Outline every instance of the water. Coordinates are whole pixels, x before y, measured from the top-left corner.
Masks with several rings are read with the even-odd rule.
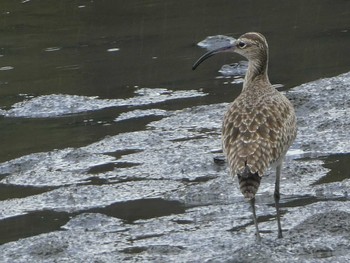
[[[236,37],[247,31],[256,30],[267,34],[270,46],[270,76],[273,83],[282,83],[286,89],[308,81],[348,71],[349,59],[344,53],[349,45],[348,30],[348,4],[346,0],[336,4],[329,1],[294,1],[281,4],[277,1],[246,1],[237,3],[229,1],[192,1],[184,3],[173,1],[79,1],[5,1],[1,2],[1,48],[0,67],[12,67],[1,72],[0,104],[4,109],[23,99],[23,94],[32,95],[68,94],[86,96],[99,96],[104,99],[124,99],[134,96],[135,87],[164,88],[175,90],[202,89],[211,96],[189,101],[182,101],[162,107],[181,108],[192,105],[229,101],[240,92],[231,85],[223,86],[223,80],[213,80],[223,62],[230,63],[241,57],[219,56],[194,73],[190,69],[192,64],[204,51],[194,45],[209,35],[232,34]],[[3,119],[0,124],[1,148],[0,160],[4,161],[29,153],[71,146],[81,146],[106,136],[133,129],[144,129],[143,121],[136,121],[126,126],[111,121],[124,109],[116,109],[95,113],[87,113],[56,120],[41,120]],[[106,127],[93,121],[86,125],[85,120],[96,119],[112,124]]]
[[[242,259],[234,245],[251,246],[254,231],[248,207],[230,178],[226,177],[225,167],[214,164],[212,160],[220,146],[220,128],[222,115],[226,105],[240,93],[240,81],[217,72],[225,64],[237,63],[243,59],[237,55],[218,55],[193,72],[190,66],[206,51],[196,44],[209,36],[223,34],[236,38],[247,31],[260,31],[267,37],[270,49],[270,80],[284,91],[306,82],[350,71],[350,57],[346,55],[349,43],[350,1],[253,1],[83,1],[33,1],[17,1],[3,0],[0,5],[0,150],[0,201],[0,243],[5,245],[2,260],[14,261],[13,255],[18,254],[18,262],[45,262],[56,258],[71,257],[71,262],[86,262],[89,254],[111,263],[114,259],[159,261],[180,258],[201,262],[200,255],[209,261],[220,254],[219,261],[229,260],[228,255]],[[289,258],[288,250],[297,253],[298,247],[286,244],[294,239],[299,224],[317,211],[327,214],[330,206],[348,212],[348,135],[348,104],[341,95],[341,80],[312,84],[289,94],[299,109],[300,135],[293,149],[299,155],[290,158],[306,157],[298,161],[288,161],[286,165],[282,200],[285,215],[282,222],[285,229],[297,228],[279,244],[280,250],[275,252],[269,244],[264,244],[279,258]],[[276,231],[272,196],[274,176],[268,176],[259,191],[258,209],[266,242],[274,242]],[[311,237],[314,242],[302,248],[306,259],[325,257],[342,262],[342,251],[350,251],[338,236],[330,236],[324,240],[339,245],[338,250],[318,241],[316,228],[312,233],[298,238],[306,245]],[[203,245],[214,243],[215,247],[204,255]],[[307,112],[312,112],[314,121],[308,125]],[[97,249],[88,253],[90,241]],[[327,90],[327,85],[336,86],[335,90]],[[301,104],[312,97],[310,104]]]

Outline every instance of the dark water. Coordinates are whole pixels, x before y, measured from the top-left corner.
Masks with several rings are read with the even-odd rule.
[[[156,108],[176,110],[188,107],[232,101],[240,91],[240,85],[225,85],[226,80],[217,78],[219,69],[223,63],[237,62],[242,59],[238,55],[214,57],[193,73],[191,66],[204,51],[195,44],[210,35],[224,34],[237,37],[248,31],[260,31],[267,37],[270,49],[270,79],[272,83],[282,84],[284,90],[316,79],[334,76],[350,70],[350,57],[348,53],[350,42],[350,1],[345,0],[279,1],[204,0],[200,1],[120,1],[111,0],[91,1],[46,0],[38,1],[24,1],[2,0],[0,4],[0,108],[5,110],[28,97],[55,94],[64,94],[88,96],[98,96],[103,99],[122,99],[133,97],[136,88],[164,88],[172,90],[200,90],[210,95],[159,103]],[[127,106],[80,113],[53,118],[18,118],[0,117],[0,163],[32,153],[87,145],[105,137],[145,129],[148,123],[159,118],[153,116],[120,122],[113,121],[121,114],[130,110]],[[0,221],[2,244],[19,238],[57,230],[74,215],[65,212],[35,211],[29,214]],[[159,198],[146,201],[132,201],[89,210],[86,212],[97,212],[131,221],[141,218],[148,218],[184,212],[180,203],[172,203]],[[325,167],[332,170],[317,183],[340,181],[348,178],[348,166],[349,154],[340,154],[325,158]],[[0,200],[25,197],[52,191],[54,187],[40,188],[25,186],[0,185]],[[93,179],[94,174],[135,165],[136,164],[109,164],[95,165],[87,172],[91,174],[91,184],[102,185],[109,181],[99,178]],[[147,217],[142,209],[146,204],[155,208]],[[296,205],[286,204],[290,207],[300,205],[303,199]],[[138,107],[144,109],[149,106]]]
[[[12,67],[0,71],[0,104],[3,109],[24,98],[20,95],[70,94],[94,96],[105,98],[125,98],[133,95],[134,87],[165,88],[176,90],[201,88],[211,94],[203,98],[176,102],[161,107],[177,109],[192,105],[229,101],[240,91],[229,85],[223,85],[223,80],[214,80],[221,65],[242,58],[226,56],[218,56],[195,72],[191,72],[191,64],[204,52],[195,44],[209,35],[230,34],[237,36],[248,31],[260,31],[267,36],[270,47],[270,78],[273,83],[281,83],[287,88],[312,80],[349,71],[350,58],[347,54],[349,43],[350,1],[342,1],[259,1],[117,1],[113,0],[95,1],[11,1],[3,0],[0,5],[0,67]],[[26,154],[71,146],[85,145],[105,136],[133,130],[143,129],[145,123],[141,120],[125,124],[111,121],[124,110],[119,108],[53,119],[0,119],[0,161],[5,161]],[[87,118],[107,122],[108,126],[92,122],[86,123]],[[116,47],[119,51],[107,52]]]

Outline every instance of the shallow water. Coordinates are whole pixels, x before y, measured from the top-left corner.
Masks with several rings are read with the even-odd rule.
[[[0,237],[2,262],[50,262],[58,259],[70,262],[114,262],[118,260],[141,261],[236,262],[249,262],[254,259],[262,262],[297,261],[312,262],[319,258],[328,258],[332,263],[349,260],[349,238],[346,217],[349,212],[349,101],[349,74],[301,85],[306,82],[350,71],[350,57],[345,55],[349,45],[350,1],[298,1],[282,3],[278,1],[192,1],[188,2],[162,1],[17,1],[5,1],[0,4],[1,27],[0,54],[0,162]],[[251,30],[263,32],[268,39],[270,48],[270,80],[283,91],[290,90],[286,95],[295,103],[299,124],[298,137],[287,157],[282,180],[282,208],[285,239],[276,241],[275,214],[272,197],[274,178],[272,170],[264,179],[257,198],[257,209],[264,239],[261,248],[254,243],[251,214],[234,181],[228,176],[226,166],[213,163],[213,158],[220,155],[220,135],[221,119],[227,105],[240,91],[241,80],[226,73],[232,69],[223,65],[242,61],[242,57],[222,55],[210,59],[194,72],[190,69],[194,61],[206,51],[196,44],[209,36],[222,34],[236,37]],[[244,255],[239,250],[252,246],[260,253]],[[245,66],[242,62],[232,68],[240,75]],[[309,227],[321,219],[324,229]],[[319,239],[325,228],[329,230],[323,240]],[[336,220],[344,227],[333,225]]]
[[[181,109],[192,105],[230,102],[239,92],[239,85],[225,85],[226,79],[215,79],[222,64],[237,62],[242,59],[237,56],[217,56],[194,73],[190,69],[192,64],[204,51],[195,44],[210,35],[231,34],[236,37],[244,32],[254,30],[264,32],[270,41],[270,78],[274,84],[283,84],[285,89],[316,79],[347,72],[350,58],[343,54],[350,42],[348,35],[349,5],[348,0],[334,4],[329,1],[296,1],[281,4],[277,1],[246,1],[238,3],[227,1],[192,1],[188,2],[166,1],[77,1],[15,1],[4,0],[1,4],[1,28],[0,77],[0,105],[7,110],[16,102],[22,102],[26,97],[56,94],[66,94],[84,96],[98,96],[102,99],[127,99],[133,97],[136,89],[143,88],[163,88],[171,90],[203,90],[208,96],[158,105],[163,109]],[[5,118],[0,121],[1,150],[0,160],[4,161],[30,153],[74,146],[82,146],[109,135],[146,128],[142,119],[127,123],[113,123],[114,118],[128,110],[122,107],[97,111],[56,119],[32,120]]]

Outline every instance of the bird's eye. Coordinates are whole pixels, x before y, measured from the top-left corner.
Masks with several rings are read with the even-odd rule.
[[[238,44],[239,47],[241,48],[245,48],[246,47],[246,43],[242,41],[241,40]]]

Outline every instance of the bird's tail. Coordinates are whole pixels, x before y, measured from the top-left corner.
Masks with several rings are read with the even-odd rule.
[[[239,174],[238,175],[240,189],[245,198],[249,200],[255,197],[255,195],[260,185],[261,177],[259,176],[257,172],[253,174],[250,170],[248,166],[246,166],[243,172]]]

